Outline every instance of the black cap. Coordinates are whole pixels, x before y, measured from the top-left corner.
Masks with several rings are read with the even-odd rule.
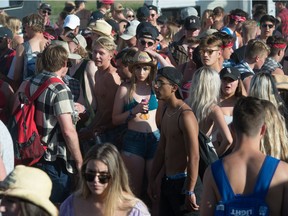
[[[42,3],[39,8],[39,9],[44,10],[46,10],[51,11],[51,7],[50,4],[44,3]]]
[[[104,17],[103,13],[102,13],[99,11],[95,11],[91,14],[90,18],[90,22],[93,21],[95,22],[97,20],[104,19]]]
[[[201,25],[200,20],[198,17],[191,15],[193,16],[190,16],[185,19],[184,26],[186,30],[200,29]]]
[[[139,8],[138,7],[137,13],[137,17],[139,21],[139,19],[148,18],[150,16],[150,12],[147,6],[143,6]]]
[[[162,24],[162,25],[167,23],[168,22],[168,18],[164,15],[162,15],[158,17],[156,21],[158,22],[156,23]]]
[[[1,38],[4,37],[12,39],[13,38],[13,34],[11,30],[9,28],[5,27],[0,27],[0,36]]]
[[[158,8],[157,7],[153,5],[148,5],[150,6],[147,6],[149,10],[153,10],[157,12],[158,14]]]
[[[152,39],[155,41],[159,35],[159,33],[158,29],[149,22],[141,22],[137,27],[136,31],[136,35],[137,39],[141,38],[145,38]]]
[[[112,19],[109,19],[105,21],[107,22],[107,23],[112,26],[112,30],[114,30],[114,32],[118,33],[119,31],[119,23]]]
[[[181,72],[180,72],[174,67],[164,67],[160,69],[159,69],[157,73],[157,77],[160,76],[164,77],[174,84],[176,84],[178,87],[178,91],[180,96],[183,98],[183,95],[181,89],[183,76]]]
[[[223,68],[220,72],[220,79],[227,78],[227,77],[233,79],[235,82],[235,80],[239,80],[240,78],[240,73],[238,69],[233,67],[229,68]]]

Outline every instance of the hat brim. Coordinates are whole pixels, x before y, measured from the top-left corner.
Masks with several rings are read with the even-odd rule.
[[[73,59],[78,60],[83,58],[78,54],[74,53],[73,53],[69,53],[68,56],[69,59]]]
[[[124,40],[129,40],[134,37],[133,35],[123,34],[119,36],[121,37],[119,38],[122,38]],[[135,34],[135,36],[136,36],[136,35]]]
[[[228,73],[224,75],[221,77],[221,79],[226,78],[230,78],[234,80],[234,81],[237,80],[238,80],[238,78],[232,74]]]
[[[157,64],[156,64],[152,62],[143,63],[141,62],[142,63],[136,62],[135,63],[129,64],[128,69],[129,67],[129,71],[133,73],[133,70],[136,65],[145,65],[150,66],[154,69],[156,70],[157,68]]]
[[[26,200],[38,206],[39,206],[45,210],[52,216],[56,216],[58,215],[58,211],[56,207],[54,205],[49,199],[50,198],[44,198],[40,196],[42,195],[37,194],[37,191],[34,192],[32,191],[19,188],[11,188],[13,189],[8,189],[4,191],[0,191],[0,195],[7,196],[15,197],[21,199]]]

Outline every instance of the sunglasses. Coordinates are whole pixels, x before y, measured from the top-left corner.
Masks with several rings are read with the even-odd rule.
[[[157,15],[155,14],[150,14],[151,17],[155,17]]]
[[[129,15],[126,17],[131,18],[135,18],[135,16],[133,15]]]
[[[154,45],[154,43],[150,41],[148,42],[147,42],[143,40],[140,41],[141,45],[145,46],[147,43],[148,47],[150,47]]]
[[[272,24],[262,24],[262,27],[265,28],[269,27],[270,29],[274,27],[274,25]]]
[[[214,53],[212,52],[219,51],[219,50],[206,49],[202,49],[199,51],[201,55],[204,55],[206,52],[208,55],[212,55]]]
[[[45,14],[51,15],[51,12],[46,10],[42,10],[42,13]]]
[[[95,173],[84,173],[83,175],[84,179],[88,182],[92,182],[94,181],[96,176],[97,176],[99,181],[101,184],[105,184],[108,183],[111,177],[110,174],[106,173],[99,173],[98,175]]]
[[[154,80],[156,81],[152,81],[152,85],[158,87],[156,88],[160,88],[164,85],[173,85],[171,83],[167,83],[159,80]]]

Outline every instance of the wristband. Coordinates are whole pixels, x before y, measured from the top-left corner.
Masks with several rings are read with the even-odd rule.
[[[190,196],[191,196],[195,194],[194,191],[192,191],[184,190],[184,194]]]

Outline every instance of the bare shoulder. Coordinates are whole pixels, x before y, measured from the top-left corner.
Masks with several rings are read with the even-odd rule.
[[[87,62],[86,69],[88,72],[92,72],[96,73],[97,67],[94,62],[95,61],[90,60]]]
[[[275,176],[278,180],[279,177],[279,181],[281,178],[281,180],[286,181],[288,182],[288,163],[284,162],[285,161],[280,161],[277,168],[275,172]]]

